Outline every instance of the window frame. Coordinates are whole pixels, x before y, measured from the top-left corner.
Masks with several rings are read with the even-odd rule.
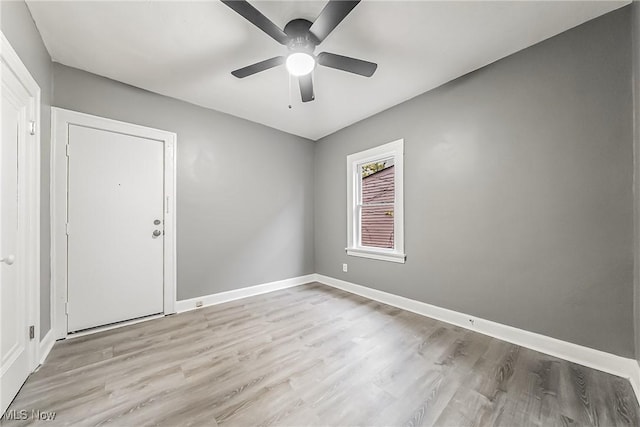
[[[406,257],[404,250],[404,196],[403,187],[404,167],[403,163],[404,155],[404,140],[400,139],[370,149],[347,155],[347,244],[346,251],[347,255],[400,263],[405,263]],[[393,205],[394,219],[394,248],[390,249],[367,246],[361,246],[360,212],[362,207],[361,198],[361,188],[362,184],[361,165],[391,158],[394,162],[394,201]]]

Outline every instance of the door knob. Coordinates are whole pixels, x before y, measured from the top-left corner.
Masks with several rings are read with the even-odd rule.
[[[0,262],[3,262],[8,265],[12,265],[15,261],[15,256],[13,255],[8,255],[7,257],[3,258],[0,259]]]
[[[163,232],[159,230],[155,230],[154,229],[153,234],[154,239],[155,237],[159,237],[162,233]]]

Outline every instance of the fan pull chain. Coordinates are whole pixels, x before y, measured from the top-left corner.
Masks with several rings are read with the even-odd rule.
[[[292,97],[291,80],[292,80],[291,75],[290,73],[286,73],[288,74],[288,85],[289,99],[289,103],[288,108],[291,109],[292,109]]]

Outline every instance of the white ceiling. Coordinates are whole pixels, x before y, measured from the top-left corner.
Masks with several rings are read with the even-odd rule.
[[[243,79],[235,79],[230,71],[270,57],[285,54],[287,50],[220,2],[150,1],[28,1],[28,5],[46,46],[54,61],[114,79],[125,83],[237,116],[294,134],[315,140],[522,49],[624,5],[630,1],[447,2],[415,1],[362,1],[315,52],[325,51],[351,56],[378,63],[378,70],[371,79],[319,66],[315,72],[316,101],[301,104],[297,82],[293,82],[293,109],[288,108],[288,75],[283,66]],[[313,21],[323,8],[325,1],[253,1],[253,5],[282,28],[290,19],[303,18]]]

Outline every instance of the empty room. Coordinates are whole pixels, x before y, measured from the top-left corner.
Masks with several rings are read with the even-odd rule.
[[[0,0],[1,115],[0,178],[0,420],[1,426],[640,426],[640,1],[454,1],[344,0],[70,1]]]

